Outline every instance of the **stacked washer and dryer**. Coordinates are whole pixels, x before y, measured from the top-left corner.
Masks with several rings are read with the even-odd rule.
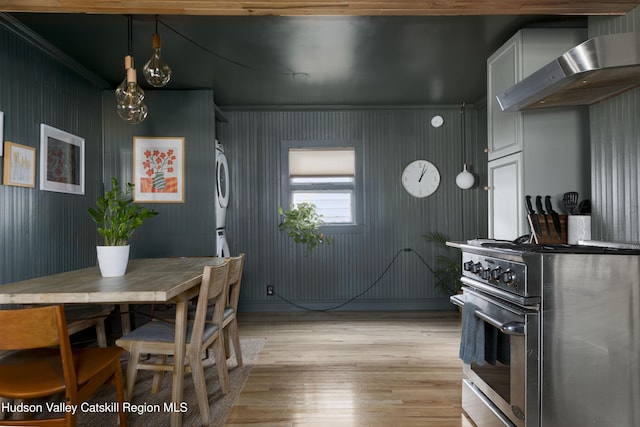
[[[226,236],[225,226],[226,222],[226,213],[229,200],[229,174],[228,165],[223,146],[215,139],[216,170],[216,199],[215,203],[216,225],[216,257],[231,257]]]

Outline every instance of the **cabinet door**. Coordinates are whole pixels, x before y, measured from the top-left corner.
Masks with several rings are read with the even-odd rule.
[[[522,150],[522,114],[518,112],[503,112],[498,103],[496,96],[519,81],[521,61],[521,47],[522,41],[521,34],[517,33],[488,59],[487,66],[488,92],[487,107],[488,133],[488,159],[493,160]]]
[[[524,198],[522,194],[522,178],[523,156],[521,152],[488,162],[488,215],[489,219],[488,230],[489,238],[512,240],[526,233],[524,229],[523,210]]]

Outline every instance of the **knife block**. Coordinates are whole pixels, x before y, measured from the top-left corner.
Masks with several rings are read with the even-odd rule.
[[[560,238],[557,236],[551,215],[533,214],[528,214],[528,221],[535,244],[567,244],[568,238],[567,215],[558,214],[561,228]],[[533,217],[537,217],[540,228],[540,233],[537,233],[533,224]]]

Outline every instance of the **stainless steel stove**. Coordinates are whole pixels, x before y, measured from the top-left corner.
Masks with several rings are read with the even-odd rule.
[[[463,294],[451,297],[452,302],[463,307],[461,353],[464,363],[463,408],[478,426],[559,427],[605,426],[640,427],[640,285],[640,246],[587,242],[582,245],[537,245],[485,240],[476,240],[461,244]]]

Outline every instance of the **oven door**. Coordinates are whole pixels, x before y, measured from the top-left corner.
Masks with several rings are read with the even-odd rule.
[[[463,408],[479,426],[511,426],[526,427],[539,426],[540,393],[539,388],[539,311],[527,309],[475,290],[465,287],[462,294],[451,297],[453,303],[460,306],[468,304],[475,308],[473,321],[480,321],[484,328],[485,359],[482,364],[475,361],[463,365],[463,372],[467,380],[463,386]],[[474,322],[467,322],[463,318],[462,327],[470,327]]]

